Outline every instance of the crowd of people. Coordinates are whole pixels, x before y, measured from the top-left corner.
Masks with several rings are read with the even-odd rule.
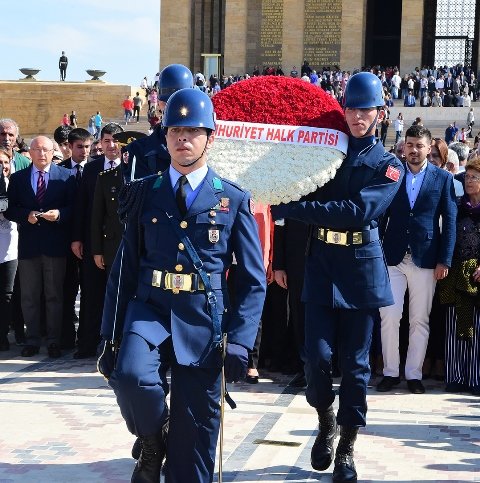
[[[168,420],[166,371],[172,363],[179,382],[213,390],[208,399],[196,401],[183,390],[182,414],[189,422],[190,410],[200,412],[219,395],[218,362],[209,347],[192,343],[189,336],[179,334],[175,353],[183,362],[174,361],[166,327],[153,334],[147,321],[160,317],[147,306],[171,307],[171,296],[189,276],[190,290],[205,290],[210,282],[221,292],[227,284],[232,296],[255,319],[261,318],[261,326],[237,327],[226,350],[230,379],[258,383],[261,370],[280,371],[294,375],[290,385],[307,388],[307,400],[318,411],[320,431],[312,452],[312,466],[322,471],[332,464],[337,425],[333,409],[332,376],[343,376],[338,421],[342,428],[333,481],[356,477],[352,447],[366,416],[366,386],[371,364],[383,377],[375,389],[388,393],[405,378],[411,394],[426,392],[422,380],[432,376],[444,381],[446,391],[480,394],[480,292],[480,158],[456,132],[446,130],[447,141],[433,137],[420,120],[403,132],[403,116],[395,120],[396,142],[391,154],[384,154],[382,124],[385,118],[385,94],[396,100],[403,88],[395,83],[396,69],[351,75],[338,69],[317,73],[305,62],[299,75],[295,67],[290,74],[319,85],[341,101],[349,90],[357,89],[359,96],[346,98],[345,117],[351,132],[346,168],[308,201],[255,210],[237,189],[215,177],[206,179],[220,197],[205,213],[202,255],[213,265],[225,263],[234,248],[236,261],[227,279],[196,280],[183,268],[191,263],[184,252],[188,244],[167,227],[169,220],[146,189],[165,190],[167,180],[147,178],[131,196],[132,211],[138,208],[136,200],[144,196],[148,202],[136,216],[121,246],[122,225],[119,193],[127,180],[172,169],[166,145],[173,148],[179,136],[190,139],[202,164],[215,127],[207,96],[242,78],[190,76],[190,85],[178,85],[178,70],[184,66],[175,65],[176,86],[175,90],[160,75],[146,96],[152,117],[163,111],[173,91],[179,90],[187,106],[199,94],[203,111],[188,110],[190,132],[172,109],[164,122],[167,131],[155,122],[150,135],[122,147],[126,133],[118,123],[103,124],[99,111],[88,130],[63,121],[51,137],[35,136],[25,154],[20,154],[19,127],[13,119],[0,119],[0,159],[4,166],[0,194],[9,201],[0,215],[0,351],[10,351],[10,329],[25,358],[39,354],[44,337],[49,357],[58,358],[68,349],[76,359],[92,358],[103,345],[100,367],[110,382],[131,432],[141,439],[143,457],[137,462],[133,482],[159,473],[165,451],[188,444],[194,452],[196,442],[178,420],[177,436],[170,437],[171,449],[165,449],[164,428]],[[404,95],[424,97],[430,86],[421,80],[445,76],[475,98],[474,74],[458,66],[454,73],[443,69],[417,69]],[[176,152],[173,163],[179,170],[174,182],[180,229],[187,233],[196,226],[184,219],[198,185],[182,188],[192,180],[186,159]],[[110,349],[116,356],[116,309],[135,326],[122,343],[118,370],[107,362]],[[160,235],[177,261],[175,282],[150,266],[154,260],[165,263],[158,241]],[[219,225],[233,223],[225,214],[236,208],[246,215],[225,232],[233,231],[231,245],[220,237]],[[139,103],[128,96],[123,103],[126,126],[142,107],[142,98]],[[203,462],[210,459],[218,425],[215,419],[202,452]],[[147,398],[141,390],[146,365],[157,390]],[[199,301],[193,315],[199,320],[198,331],[212,323]],[[124,291],[119,291],[121,270],[138,273]],[[257,221],[264,262],[250,231],[252,219]],[[352,268],[356,284],[338,278],[338,273]],[[179,368],[194,366],[211,356],[202,373]],[[171,453],[169,471],[181,471],[178,457]],[[185,474],[214,471],[210,460],[207,469],[185,468]],[[183,320],[185,307],[173,307],[171,316]],[[247,294],[238,287],[243,279],[254,283]],[[268,284],[262,315],[256,306]],[[365,105],[358,101],[370,88],[374,93]],[[80,290],[80,308],[78,319],[74,307]],[[269,69],[264,75],[283,75],[282,71]],[[156,434],[148,434],[154,415]],[[337,336],[337,323],[348,329]],[[151,411],[141,415],[143,400]],[[351,196],[351,203],[342,204],[343,196]],[[359,192],[348,192],[352,182]],[[402,338],[401,326],[410,327]],[[214,245],[223,255],[211,253]],[[135,295],[135,306],[127,306]]]

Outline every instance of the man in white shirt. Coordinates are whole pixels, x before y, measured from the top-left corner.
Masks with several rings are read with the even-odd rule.
[[[401,80],[401,78],[398,71],[395,71],[395,72],[391,79],[392,85],[391,91],[393,99],[398,99],[399,97],[399,91]]]

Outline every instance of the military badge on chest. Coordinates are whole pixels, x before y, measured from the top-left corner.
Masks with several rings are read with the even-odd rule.
[[[217,243],[220,239],[220,230],[216,228],[209,228],[208,233],[208,237],[210,242],[213,243]]]

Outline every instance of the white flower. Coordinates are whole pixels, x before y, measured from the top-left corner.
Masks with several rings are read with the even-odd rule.
[[[243,188],[251,192],[253,198],[262,203],[274,205],[284,202],[295,201],[319,188],[333,178],[343,159],[343,155],[339,150],[328,148],[278,143],[262,142],[251,142],[216,138],[208,157],[208,164],[221,176],[238,184]]]

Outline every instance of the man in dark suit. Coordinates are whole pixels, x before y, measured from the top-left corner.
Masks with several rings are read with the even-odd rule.
[[[74,254],[83,261],[83,283],[85,299],[84,306],[84,313],[81,317],[77,334],[78,342],[78,351],[74,354],[74,358],[79,359],[95,356],[98,343],[100,339],[99,335],[103,304],[106,281],[105,271],[98,268],[94,261],[91,244],[91,229],[94,192],[98,174],[106,169],[118,166],[120,162],[120,153],[118,144],[113,135],[123,130],[120,125],[111,122],[102,128],[100,140],[104,155],[85,165],[76,198],[72,242],[71,247]]]
[[[44,294],[46,313],[48,353],[51,358],[61,356],[60,345],[63,308],[63,288],[65,273],[66,257],[69,250],[70,232],[70,223],[75,193],[74,179],[68,170],[52,163],[54,149],[52,140],[44,136],[33,138],[30,149],[32,163],[30,167],[12,174],[8,189],[9,207],[4,216],[18,224],[19,238],[19,266],[21,293],[21,304],[27,330],[27,344],[22,351],[22,356],[29,357],[38,354],[41,342],[40,323],[42,309],[40,295]]]
[[[76,318],[74,309],[77,295],[81,285],[81,271],[82,269],[81,260],[75,256],[71,250],[66,259],[66,273],[64,291],[64,310],[62,330],[62,348],[67,349],[74,349],[76,336],[74,323]],[[91,134],[86,130],[82,128],[76,128],[68,132],[68,147],[72,156],[58,164],[69,170],[75,178],[77,189],[80,184],[83,171],[88,159],[93,138]],[[80,317],[83,316],[84,307],[83,298],[83,288],[82,286],[80,308]]]
[[[404,152],[406,160],[406,174],[400,188],[385,215],[383,222],[383,243],[394,299],[394,305],[380,308],[382,348],[384,362],[383,379],[377,386],[377,391],[387,392],[400,383],[399,362],[399,326],[402,315],[405,290],[409,288],[409,343],[405,368],[405,376],[410,393],[419,394],[425,392],[422,382],[422,366],[424,361],[429,335],[429,318],[436,282],[446,277],[452,260],[456,231],[456,200],[452,174],[428,162],[427,157],[431,149],[431,133],[426,127],[416,125],[409,128],[406,133]],[[440,216],[442,220],[440,231]]]

